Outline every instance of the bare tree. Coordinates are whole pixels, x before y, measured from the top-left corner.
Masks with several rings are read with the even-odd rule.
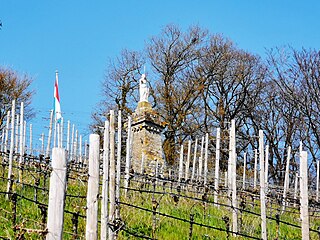
[[[18,102],[24,102],[25,110],[25,118],[27,119],[33,116],[34,112],[30,105],[33,97],[34,91],[30,90],[30,86],[32,82],[32,80],[29,76],[25,75],[20,75],[15,71],[11,69],[5,68],[0,68],[0,129],[4,128],[4,123],[8,110],[10,110],[12,100],[14,99]]]

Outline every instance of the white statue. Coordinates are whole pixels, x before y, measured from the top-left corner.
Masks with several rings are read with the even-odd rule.
[[[140,102],[146,101],[147,102],[148,102],[149,90],[149,88],[147,86],[147,81],[145,73],[144,75],[143,73],[139,81],[139,86],[140,98]]]

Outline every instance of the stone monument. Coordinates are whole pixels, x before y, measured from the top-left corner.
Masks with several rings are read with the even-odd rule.
[[[146,75],[143,73],[139,81],[139,86],[140,100],[136,109],[132,117],[132,169],[137,173],[145,172],[143,173],[153,174],[155,170],[156,166],[158,166],[158,170],[164,169],[165,163],[162,147],[161,133],[165,126],[164,122],[162,122],[160,117],[158,113],[154,110],[148,100],[149,93],[149,89],[147,83]]]

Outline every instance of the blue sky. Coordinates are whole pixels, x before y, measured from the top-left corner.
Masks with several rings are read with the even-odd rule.
[[[181,0],[166,0],[156,1],[150,0],[100,1],[35,1],[17,0],[13,1],[1,1],[0,10],[0,19],[3,25],[0,35],[0,66],[9,67],[22,73],[26,73],[34,79],[32,87],[37,91],[33,101],[33,106],[37,112],[37,117],[32,121],[39,134],[48,130],[43,127],[48,123],[42,119],[48,117],[53,105],[53,87],[55,75],[55,70],[59,70],[59,86],[61,106],[65,120],[69,120],[76,125],[80,131],[84,132],[90,122],[90,115],[94,107],[101,98],[100,86],[104,76],[108,59],[116,57],[125,48],[132,50],[142,50],[145,42],[152,36],[158,34],[165,25],[172,23],[176,24],[185,29],[189,26],[196,24],[207,29],[212,33],[219,33],[232,40],[238,47],[263,56],[266,49],[289,44],[295,48],[320,48],[320,2],[316,1],[258,0],[226,1],[208,0],[199,1]]]

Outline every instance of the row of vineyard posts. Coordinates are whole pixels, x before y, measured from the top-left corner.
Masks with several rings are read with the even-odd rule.
[[[130,206],[129,192],[131,192],[130,183],[134,178],[146,177],[144,166],[144,156],[139,159],[131,159],[132,145],[131,120],[129,116],[126,128],[126,156],[121,156],[122,142],[121,111],[118,112],[118,123],[116,128],[115,112],[111,110],[109,120],[105,122],[103,139],[101,142],[99,134],[91,134],[89,138],[89,151],[82,157],[82,139],[79,144],[79,151],[75,151],[69,147],[77,148],[73,138],[70,145],[69,122],[68,124],[67,149],[62,147],[63,132],[59,126],[54,129],[54,148],[50,149],[51,145],[53,118],[51,113],[48,141],[45,157],[50,159],[51,169],[46,227],[46,239],[62,239],[64,232],[64,222],[67,181],[70,169],[68,165],[72,162],[86,169],[88,174],[86,204],[86,216],[85,239],[116,239],[121,231],[127,230],[121,219],[121,205]],[[268,193],[276,189],[268,181],[268,146],[264,146],[264,135],[262,130],[259,131],[259,147],[254,152],[254,158],[253,179],[246,174],[247,167],[246,152],[244,156],[243,175],[237,177],[237,167],[236,136],[235,121],[231,120],[228,141],[229,147],[228,168],[223,177],[219,165],[221,140],[219,127],[215,137],[216,141],[214,163],[214,169],[208,169],[209,158],[208,154],[209,134],[207,133],[201,140],[200,155],[198,151],[198,139],[195,139],[192,158],[192,141],[188,140],[186,157],[183,143],[180,149],[180,156],[177,166],[160,170],[156,164],[154,171],[148,178],[155,184],[170,182],[178,189],[178,197],[181,191],[200,184],[204,192],[212,189],[213,199],[212,203],[217,207],[226,206],[231,209],[231,225],[225,229],[214,228],[214,226],[202,226],[230,233],[234,236],[242,236],[255,239],[268,239],[267,219],[278,221],[267,216],[267,203]],[[14,180],[12,174],[13,162],[18,161],[19,170],[18,182],[23,182],[23,165],[25,164],[26,124],[23,118],[23,102],[20,107],[20,117],[16,119],[15,106],[13,101],[11,111],[8,115],[6,128],[2,132],[1,137],[2,161],[7,161],[8,172],[7,181],[7,200],[13,193],[12,185]],[[285,179],[282,191],[282,212],[292,203],[300,208],[301,230],[302,239],[310,239],[310,231],[318,233],[318,231],[310,228],[309,219],[308,162],[307,152],[300,147],[300,172],[295,173],[294,201],[290,202],[288,197],[289,189],[289,163],[291,149],[289,146],[285,174]],[[261,190],[257,197],[260,201],[260,210],[261,236],[247,236],[238,230],[239,216],[239,194],[250,187]],[[139,173],[131,173],[131,161],[141,161],[141,169]],[[140,208],[165,218],[170,216],[160,213],[155,206],[152,210]],[[318,163],[317,174],[316,199],[318,202],[319,190],[319,165]],[[227,202],[223,200],[220,193],[222,183],[224,183]],[[15,122],[20,124],[20,134],[15,139]],[[152,236],[136,236],[141,238],[156,239],[154,230]],[[190,233],[192,237],[192,226],[197,223],[190,219]],[[28,149],[32,149],[32,132],[30,126],[30,145]],[[14,148],[19,142],[19,149]],[[103,150],[99,148],[102,141]],[[72,160],[70,156],[75,156],[79,155]],[[42,154],[45,149],[42,145]]]

